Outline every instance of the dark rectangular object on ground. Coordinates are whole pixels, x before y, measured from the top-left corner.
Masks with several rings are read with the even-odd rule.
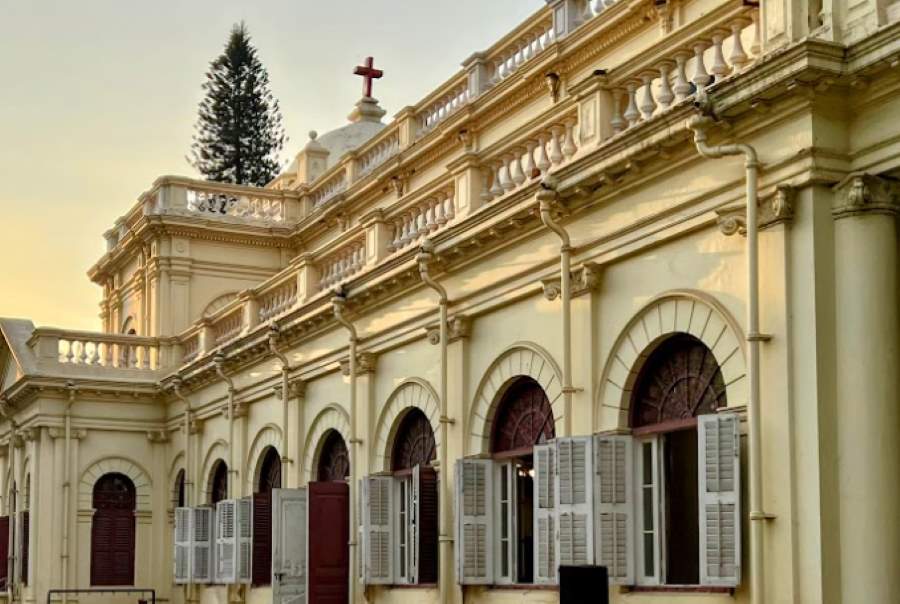
[[[607,567],[599,566],[559,566],[559,584],[560,604],[609,604],[609,598]]]

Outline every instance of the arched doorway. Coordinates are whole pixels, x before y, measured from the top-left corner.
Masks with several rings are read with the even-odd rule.
[[[550,403],[544,389],[532,377],[520,376],[511,380],[506,386],[497,407],[491,431],[491,452],[496,462],[495,496],[500,507],[499,524],[499,550],[497,576],[501,582],[532,584],[534,579],[534,447],[555,438],[555,423]]]
[[[276,449],[270,446],[265,449],[259,462],[259,468],[256,488],[253,497],[253,544],[252,567],[252,584],[262,586],[271,584],[272,574],[272,490],[282,487],[282,466],[281,459]]]
[[[695,585],[700,583],[699,475],[697,416],[713,414],[726,405],[726,389],[720,368],[712,352],[702,341],[688,334],[681,333],[666,338],[649,355],[638,373],[631,398],[630,419],[636,453],[637,509],[645,511],[637,516],[638,580],[654,584]]]
[[[135,525],[136,491],[133,483],[125,474],[111,473],[101,477],[94,486],[92,504],[95,511],[93,517],[91,539],[91,585],[100,586],[128,586],[134,584]]]
[[[331,429],[325,435],[318,457],[316,471],[317,482],[309,482],[309,527],[322,527],[308,532],[309,570],[309,601],[325,604],[344,604],[349,596],[349,486],[348,482],[350,474],[349,452],[343,437],[337,430]]]

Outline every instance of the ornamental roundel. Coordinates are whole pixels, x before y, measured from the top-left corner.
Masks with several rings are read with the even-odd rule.
[[[436,447],[433,429],[429,420],[421,410],[413,407],[403,418],[396,434],[392,451],[391,468],[394,471],[409,470],[418,465],[427,466],[436,456]]]
[[[504,393],[494,418],[491,442],[491,452],[496,453],[525,449],[549,441],[555,437],[555,426],[551,405],[543,388],[533,378],[522,376],[515,379]]]
[[[702,341],[688,334],[678,334],[667,339],[651,353],[638,375],[632,400],[632,427],[641,427],[669,421],[688,419],[704,414],[715,413],[718,408],[726,405],[726,389],[720,368],[712,352]]]
[[[317,476],[317,480],[321,482],[345,482],[350,473],[349,453],[345,442],[340,433],[335,430],[330,430],[323,445],[319,458]]]

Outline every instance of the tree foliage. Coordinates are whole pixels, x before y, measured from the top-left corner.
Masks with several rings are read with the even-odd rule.
[[[203,87],[206,95],[200,104],[189,162],[196,169],[206,178],[213,181],[262,186],[272,180],[279,171],[279,155],[286,140],[278,103],[271,92],[267,71],[259,59],[245,24],[241,22],[233,27],[224,52],[210,64]]]

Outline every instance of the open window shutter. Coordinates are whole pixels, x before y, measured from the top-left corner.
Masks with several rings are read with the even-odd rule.
[[[700,533],[700,577],[702,585],[736,587],[740,582],[740,420],[736,414],[698,416],[699,523]]]
[[[269,585],[271,581],[272,570],[271,561],[271,548],[272,544],[271,521],[272,508],[271,491],[253,494],[252,514],[253,518],[251,567],[252,585]]]
[[[5,587],[8,583],[8,563],[10,528],[10,520],[9,516],[2,516],[0,519],[0,585]]]
[[[216,508],[216,527],[215,582],[225,584],[236,583],[237,565],[236,511],[237,504],[236,500],[224,500],[217,503]]]
[[[213,509],[209,507],[191,508],[192,516],[191,526],[192,530],[191,553],[191,577],[193,583],[210,583],[212,579],[214,516]]]
[[[418,548],[416,555],[416,566],[417,574],[415,578],[416,583],[424,584],[437,583],[438,577],[438,479],[436,471],[430,466],[416,466],[414,470],[414,487],[416,509],[414,513],[416,533],[415,542]]]
[[[557,474],[556,478],[557,512],[557,560],[559,566],[578,565],[588,565],[593,563],[593,504],[592,437],[556,438]]]
[[[30,545],[30,519],[28,510],[19,511],[20,527],[20,551],[19,580],[23,585],[28,583]]]
[[[632,437],[625,435],[596,436],[594,442],[595,466],[596,478],[594,482],[595,514],[595,559],[598,564],[607,568],[610,583],[629,585],[634,583],[633,536],[633,466]]]
[[[237,557],[236,568],[236,583],[251,584],[252,576],[253,525],[253,500],[251,496],[236,500],[235,512]]]
[[[175,584],[185,584],[189,583],[191,574],[190,570],[191,538],[192,532],[191,528],[192,512],[190,508],[182,507],[175,508],[174,518],[175,522],[174,539],[174,569],[173,574]]]
[[[493,462],[489,460],[458,460],[456,467],[456,496],[457,542],[456,555],[457,577],[460,584],[493,584],[493,507],[492,478]]]
[[[272,562],[273,576],[272,581],[273,595],[272,600],[274,604],[305,604],[308,600],[307,524],[308,520],[308,492],[306,488],[296,489],[273,489],[272,494],[273,511],[272,520]]]
[[[364,580],[366,584],[390,584],[394,582],[393,563],[392,523],[394,514],[393,495],[393,477],[365,477],[363,484],[363,506],[366,548],[364,554]]]
[[[534,579],[536,584],[553,584],[557,582],[558,571],[555,552],[555,523],[556,519],[555,490],[555,444],[534,446],[534,566]]]
[[[364,502],[366,489],[364,485],[365,479],[359,479],[357,485],[358,489],[356,494],[357,514],[356,513],[357,524],[358,542],[356,550],[357,578],[360,584],[365,584],[365,562],[366,542],[365,519],[362,512],[365,501]]]

